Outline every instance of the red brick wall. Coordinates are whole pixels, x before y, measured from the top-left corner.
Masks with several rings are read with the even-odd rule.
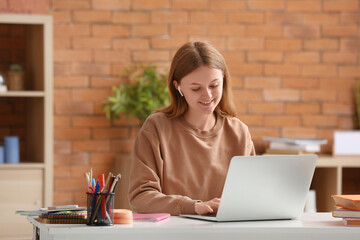
[[[326,138],[330,143],[323,148],[323,153],[330,153],[334,129],[351,129],[355,127],[353,119],[354,109],[352,88],[355,80],[360,77],[360,38],[360,0],[50,0],[34,0],[30,1],[6,0],[0,3],[0,12],[44,13],[54,15],[54,66],[55,70],[54,85],[54,117],[55,143],[54,150],[55,204],[61,204],[84,201],[84,173],[91,165],[96,173],[107,172],[112,168],[116,156],[129,156],[138,127],[136,121],[123,119],[114,123],[105,119],[101,106],[102,101],[110,94],[110,87],[122,82],[117,76],[123,68],[135,62],[157,64],[163,68],[167,68],[176,49],[186,41],[207,40],[222,52],[226,59],[232,75],[235,99],[239,118],[249,126],[258,152],[265,150],[262,136],[320,138]]]

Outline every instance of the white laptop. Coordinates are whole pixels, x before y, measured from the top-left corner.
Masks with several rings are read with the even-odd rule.
[[[264,155],[260,156],[234,156],[231,161],[222,194],[218,211],[216,215],[179,215],[185,217],[214,221],[237,221],[260,220],[292,219],[300,217],[303,212],[307,196],[315,169],[317,160],[317,155]]]

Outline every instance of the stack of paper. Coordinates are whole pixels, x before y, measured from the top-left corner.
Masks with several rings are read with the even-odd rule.
[[[343,221],[344,225],[349,226],[360,226],[360,195],[331,195],[334,200],[336,205],[334,206],[336,207],[332,212],[333,217],[336,217],[343,218]]]
[[[310,139],[288,138],[282,138],[268,137],[264,137],[263,140],[269,142],[269,146],[266,150],[266,154],[312,154],[317,153],[321,151],[321,145],[327,143],[327,139]]]

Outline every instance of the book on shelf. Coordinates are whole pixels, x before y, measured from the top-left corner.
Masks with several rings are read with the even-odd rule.
[[[336,205],[336,206],[345,208],[353,210],[360,210],[360,195],[332,195],[332,197]]]
[[[332,215],[333,217],[344,218],[360,218],[360,211],[358,210],[354,210],[343,208],[337,208],[332,211]]]
[[[359,226],[360,228],[360,218],[343,218],[343,224],[346,226]]]
[[[284,154],[292,155],[307,154],[316,154],[312,152],[308,152],[299,150],[289,150],[277,149],[273,149],[267,148],[265,152],[265,154],[269,154],[276,155],[281,154],[279,155]]]
[[[288,138],[282,138],[268,137],[264,137],[263,140],[269,142],[269,146],[266,151],[267,154],[312,154],[317,153],[321,151],[321,145],[327,143],[327,139],[310,139]]]

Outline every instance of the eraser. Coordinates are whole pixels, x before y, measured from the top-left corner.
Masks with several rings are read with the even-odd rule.
[[[127,209],[114,209],[114,224],[132,224],[133,222],[133,216],[132,211],[131,211]]]

